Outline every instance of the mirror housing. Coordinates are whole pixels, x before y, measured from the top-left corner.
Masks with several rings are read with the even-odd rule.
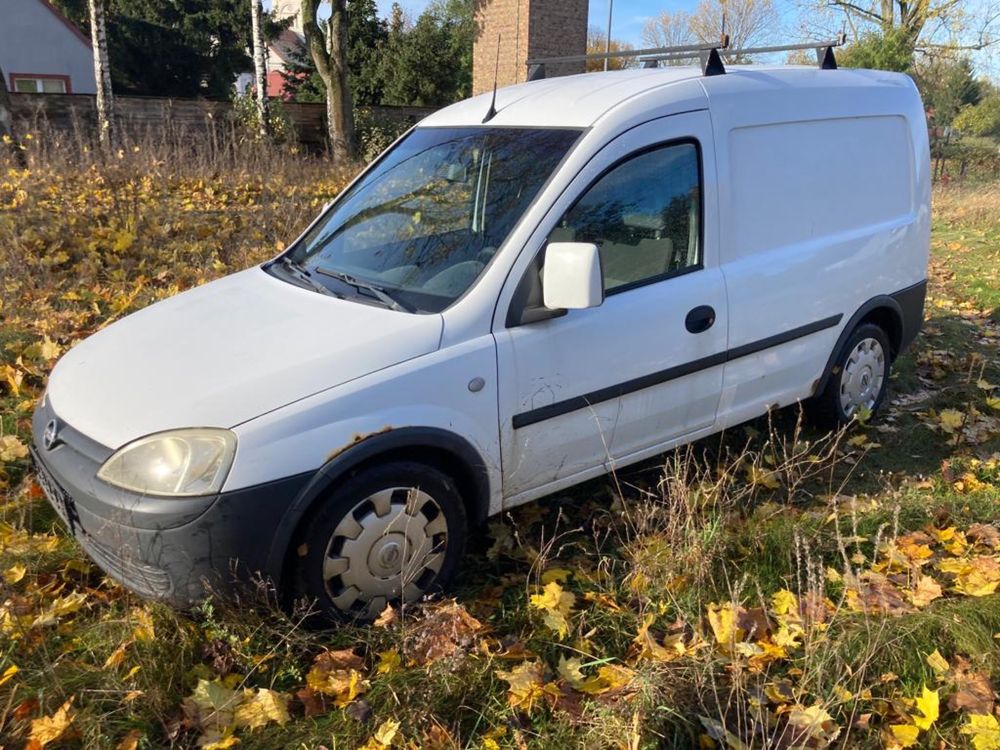
[[[591,243],[565,242],[552,242],[546,247],[542,283],[544,305],[550,309],[582,309],[600,306],[604,300],[603,275],[598,247]]]

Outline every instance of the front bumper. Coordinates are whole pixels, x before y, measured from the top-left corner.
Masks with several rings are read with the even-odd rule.
[[[312,477],[308,473],[253,487],[204,497],[176,499],[144,496],[108,485],[95,477],[98,469],[113,451],[96,443],[58,419],[49,402],[39,407],[34,414],[32,454],[39,481],[52,505],[88,555],[111,577],[141,595],[185,607],[203,599],[208,592],[230,595],[239,584],[259,575],[268,579],[267,560],[276,529],[290,504]],[[56,424],[56,441],[46,448],[44,438],[47,425]]]

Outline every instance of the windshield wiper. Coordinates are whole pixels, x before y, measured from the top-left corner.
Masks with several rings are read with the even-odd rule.
[[[309,271],[303,266],[289,256],[282,256],[274,262],[280,265],[283,270],[296,279],[315,291],[327,295],[343,299],[343,296],[338,294],[321,283],[313,279]]]
[[[393,297],[383,288],[360,279],[338,270],[318,266],[313,269],[316,273],[333,278],[354,287],[360,291],[365,291],[369,293],[390,309],[405,312],[413,312],[413,310],[405,306]]]

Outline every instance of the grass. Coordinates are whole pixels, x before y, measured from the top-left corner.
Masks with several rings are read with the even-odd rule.
[[[134,748],[208,746],[214,721],[244,748],[430,747],[435,748],[778,746],[891,747],[892,725],[914,727],[915,698],[926,685],[940,692],[941,716],[915,738],[918,746],[966,746],[970,710],[947,705],[960,691],[959,658],[987,682],[1000,676],[1000,595],[965,596],[948,561],[995,560],[1000,552],[984,540],[954,554],[932,539],[932,560],[921,563],[912,531],[934,535],[995,522],[1000,501],[1000,412],[991,404],[1000,383],[1000,187],[954,185],[937,191],[926,330],[894,370],[892,400],[881,419],[832,436],[801,424],[794,408],[508,513],[474,539],[453,592],[455,599],[412,606],[387,627],[349,626],[318,633],[251,592],[243,602],[210,602],[188,614],[142,601],[107,579],[88,562],[43,500],[19,446],[28,439],[31,411],[56,354],[113,319],[185,288],[265,258],[296,232],[348,178],[307,157],[217,149],[184,161],[146,144],[132,144],[112,163],[72,163],[72,150],[29,143],[30,169],[0,173],[0,442],[0,615],[0,672],[17,667],[0,686],[0,745],[23,746],[69,699],[72,718],[45,747]],[[234,728],[230,704],[212,715],[199,700],[199,686],[212,685],[246,707],[265,689],[276,691],[290,718]],[[316,656],[351,650],[364,690],[337,706],[344,693],[310,694]],[[942,585],[942,596],[918,607],[907,603],[923,573]],[[764,658],[757,652],[792,635],[783,655]],[[545,606],[545,587],[572,602]],[[934,670],[926,658],[938,650],[949,671]],[[782,590],[794,595],[795,607],[781,607]],[[561,612],[565,633],[550,625]]]

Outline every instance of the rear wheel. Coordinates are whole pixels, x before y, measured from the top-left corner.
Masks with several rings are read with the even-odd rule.
[[[886,397],[891,361],[891,351],[888,338],[881,328],[873,324],[866,323],[857,327],[848,340],[834,365],[833,371],[823,392],[813,399],[812,412],[822,422],[834,426],[848,423],[863,413],[873,414],[878,410]]]
[[[294,594],[315,601],[319,610],[330,617],[375,618],[388,604],[415,600],[442,589],[454,575],[464,549],[466,534],[466,516],[463,501],[450,477],[431,467],[416,463],[397,462],[367,468],[340,485],[305,524],[294,547]]]

